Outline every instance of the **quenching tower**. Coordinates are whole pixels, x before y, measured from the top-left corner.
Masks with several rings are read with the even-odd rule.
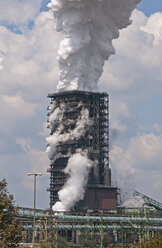
[[[55,123],[55,128],[51,128],[51,135],[55,132],[59,125],[63,125],[64,127],[63,132],[68,132],[75,129],[77,121],[83,109],[88,110],[89,120],[89,124],[83,128],[86,129],[83,135],[72,140],[60,141],[56,148],[58,156],[56,155],[55,159],[51,161],[50,168],[46,171],[50,172],[50,186],[47,191],[50,191],[50,208],[58,201],[58,192],[63,186],[66,180],[66,176],[63,170],[66,167],[70,154],[74,154],[78,149],[86,150],[90,159],[94,161],[94,165],[89,174],[88,183],[86,191],[85,199],[79,202],[74,208],[81,210],[86,209],[105,209],[116,210],[117,206],[117,188],[111,188],[111,171],[109,167],[109,97],[107,93],[99,93],[80,91],[67,91],[63,92],[47,95],[51,100],[51,105],[55,104],[55,108],[62,106],[64,109],[61,123]],[[50,116],[52,108],[48,107],[49,111],[48,116]]]

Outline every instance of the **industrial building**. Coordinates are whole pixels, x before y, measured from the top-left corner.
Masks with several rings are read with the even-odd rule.
[[[58,192],[64,185],[66,181],[66,176],[63,170],[66,166],[69,158],[69,154],[74,154],[79,149],[86,150],[89,158],[95,163],[89,174],[88,183],[86,189],[85,198],[75,206],[75,210],[114,210],[116,211],[119,204],[118,197],[119,189],[111,187],[111,171],[109,167],[109,97],[107,93],[97,93],[82,91],[68,91],[47,95],[51,100],[51,107],[47,108],[51,111],[47,114],[50,116],[52,112],[61,105],[64,105],[63,117],[60,123],[56,123],[54,127],[50,125],[49,126],[51,130],[51,135],[55,132],[59,125],[65,126],[63,132],[69,132],[75,129],[77,121],[83,109],[87,109],[89,114],[89,124],[84,127],[85,131],[85,134],[72,140],[63,141],[58,144],[56,148],[57,152],[59,155],[53,162],[52,158],[48,172],[50,172],[50,187],[47,189],[50,193],[50,208],[58,201]]]
[[[155,237],[156,234],[162,234],[162,204],[138,192],[134,193],[141,196],[148,207],[136,208],[119,208],[118,213],[102,212],[92,212],[92,213],[85,211],[80,212],[74,211],[73,212],[61,213],[54,215],[51,211],[43,210],[24,208],[18,207],[18,218],[22,225],[23,230],[22,233],[22,243],[29,243],[32,241],[33,231],[33,217],[35,216],[36,220],[35,231],[35,242],[38,243],[50,244],[51,238],[57,248],[57,241],[60,236],[66,238],[69,242],[69,247],[74,247],[74,243],[78,245],[75,247],[82,247],[81,242],[82,236],[89,241],[90,237],[94,239],[98,245],[97,247],[103,247],[104,241],[107,241],[107,245],[113,243],[115,247],[121,247],[130,248],[132,243],[140,242],[142,240],[148,240],[149,237]],[[89,236],[85,236],[86,233]],[[94,247],[93,245],[88,247]]]
[[[78,91],[70,91],[54,94],[47,95],[51,100],[48,116],[58,107],[64,106],[64,110],[62,113],[61,123],[57,120],[53,126],[49,125],[51,131],[51,135],[56,131],[60,124],[64,125],[62,131],[66,133],[76,128],[76,124],[83,109],[87,109],[88,113],[89,123],[84,126],[85,130],[83,135],[71,140],[63,141],[58,143],[56,148],[56,155],[55,159],[51,159],[50,167],[47,172],[50,172],[50,186],[48,189],[50,194],[50,210],[44,210],[24,208],[18,207],[17,218],[22,225],[22,243],[28,244],[32,242],[33,238],[35,243],[48,244],[53,244],[56,248],[60,237],[65,238],[68,242],[69,247],[85,247],[94,247],[93,245],[89,246],[81,244],[83,238],[87,243],[90,239],[99,247],[104,247],[104,244],[108,245],[112,244],[116,247],[121,247],[130,248],[133,243],[141,242],[141,240],[148,240],[149,237],[155,237],[156,234],[162,234],[162,204],[136,191],[133,193],[137,196],[141,197],[147,207],[137,208],[124,208],[120,206],[119,196],[119,189],[112,187],[111,178],[111,170],[109,167],[109,98],[107,93],[97,93]],[[64,185],[66,181],[66,176],[62,170],[67,166],[68,160],[70,155],[75,153],[79,149],[86,150],[89,158],[95,163],[90,171],[84,199],[77,203],[74,209],[70,212],[60,212],[56,214],[51,210],[51,208],[58,200],[58,192]]]

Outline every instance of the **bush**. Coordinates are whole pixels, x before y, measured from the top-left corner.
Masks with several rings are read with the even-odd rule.
[[[156,235],[155,238],[150,237],[147,242],[142,241],[141,244],[133,245],[132,248],[162,248],[162,236],[158,235]]]
[[[20,242],[21,238],[21,229],[18,222],[16,219],[17,214],[16,210],[14,206],[13,196],[9,194],[8,190],[7,189],[7,183],[5,179],[4,178],[1,182],[0,180],[0,247],[3,248],[13,248],[18,247],[18,243]]]

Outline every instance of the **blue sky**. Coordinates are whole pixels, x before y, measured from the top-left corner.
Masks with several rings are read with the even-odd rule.
[[[144,0],[138,5],[138,9],[141,10],[148,16],[153,13],[155,12],[162,11],[162,5],[161,0]],[[47,5],[47,4],[49,1],[50,0],[46,0],[44,1],[43,2],[41,8],[41,10],[48,10]]]
[[[138,9],[141,10],[148,16],[153,13],[155,12],[162,11],[162,5],[161,0],[144,0],[138,5]],[[50,1],[48,0],[44,0],[46,1],[43,1],[41,8],[41,10],[48,10],[47,6],[46,8],[48,2]]]
[[[161,0],[144,0],[139,4],[138,9],[143,11],[147,16],[151,15],[152,13],[162,11],[162,4]]]
[[[55,33],[53,16],[46,7],[48,1],[36,0],[16,1],[2,0],[0,4],[0,76],[1,80],[0,89],[1,118],[0,129],[0,175],[7,178],[9,189],[14,195],[17,205],[33,207],[33,180],[25,175],[29,172],[41,172],[45,175],[38,179],[38,196],[37,205],[41,208],[49,208],[49,196],[46,190],[49,183],[49,175],[45,172],[49,165],[49,161],[45,152],[46,146],[45,137],[49,135],[45,127],[48,103],[47,94],[56,91],[56,86],[58,79],[58,67],[56,58],[61,34]],[[117,134],[115,139],[111,139],[111,165],[114,177],[114,182],[118,180],[119,175],[123,168],[127,171],[119,181],[124,182],[125,178],[130,178],[130,185],[135,184],[135,189],[162,202],[161,188],[162,184],[162,158],[161,154],[162,146],[162,118],[161,114],[162,98],[162,74],[161,70],[162,56],[162,0],[143,0],[133,14],[133,24],[128,28],[122,31],[119,39],[114,41],[116,55],[111,57],[106,66],[98,87],[102,91],[107,91],[110,95],[110,131]]]

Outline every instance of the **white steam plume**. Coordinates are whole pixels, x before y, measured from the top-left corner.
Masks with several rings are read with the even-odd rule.
[[[124,202],[123,206],[126,207],[133,207],[131,208],[139,207],[137,208],[142,207],[145,205],[144,199],[143,201],[142,197],[138,196],[134,196],[133,198],[133,194],[126,202]]]
[[[103,71],[104,62],[109,59],[110,55],[116,53],[112,44],[112,40],[119,37],[119,31],[131,24],[130,17],[133,10],[141,0],[52,0],[48,5],[52,10],[56,21],[56,30],[64,32],[65,36],[65,39],[61,41],[58,56],[60,76],[59,82],[57,86],[58,90],[74,90],[78,89],[83,90],[92,90],[96,89],[98,81]]]
[[[74,139],[78,139],[85,134],[88,126],[91,125],[91,122],[89,118],[89,113],[88,109],[84,109],[84,107],[80,112],[80,114],[76,121],[75,128],[67,131],[64,131],[65,128],[63,119],[65,108],[64,104],[61,104],[60,107],[56,107],[51,114],[49,118],[49,121],[51,129],[55,129],[56,127],[56,130],[54,130],[53,134],[46,138],[47,144],[48,142],[47,151],[48,155],[51,161],[53,160],[54,162],[57,150],[57,146],[58,144],[63,142],[65,143],[69,141],[73,141]],[[66,120],[66,121],[66,126],[68,122],[67,121],[73,121],[71,120]],[[58,123],[58,128],[57,126]]]
[[[85,187],[87,183],[88,179],[88,175],[91,167],[92,167],[92,161],[88,159],[86,153],[81,150],[78,150],[77,153],[76,153],[69,158],[67,166],[64,170],[65,173],[69,176],[67,181],[63,188],[58,193],[60,201],[56,202],[56,204],[52,207],[53,211],[70,211],[73,206],[80,200],[84,198],[85,191]]]

